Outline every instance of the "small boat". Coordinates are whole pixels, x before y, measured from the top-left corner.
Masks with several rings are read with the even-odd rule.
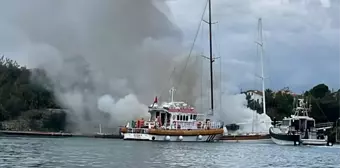
[[[241,123],[239,124],[234,124],[226,125],[225,128],[223,138],[222,136],[220,140],[223,140],[223,142],[250,143],[272,143],[269,133],[263,132],[258,132],[242,133],[238,132],[240,126],[238,126],[243,124]]]
[[[311,105],[308,109],[306,106],[306,103],[304,103],[304,99],[298,99],[299,105],[295,110],[295,114],[288,118],[284,118],[280,124],[276,124],[276,121],[274,121],[274,126],[269,129],[270,136],[274,143],[281,145],[307,145],[328,146],[332,146],[333,144],[328,138],[325,132],[327,128],[315,128],[315,120],[307,115],[311,109]]]
[[[124,140],[158,141],[192,142],[213,142],[218,141],[223,134],[224,131],[222,122],[213,122],[208,119],[204,120],[204,115],[196,112],[195,108],[191,106],[184,102],[177,101],[173,101],[173,97],[174,87],[170,91],[172,95],[172,102],[164,102],[158,105],[158,101],[156,96],[154,103],[149,106],[150,119],[148,121],[144,121],[144,119],[138,120],[135,123],[133,120],[132,124],[128,123],[125,128],[121,128],[121,132]]]

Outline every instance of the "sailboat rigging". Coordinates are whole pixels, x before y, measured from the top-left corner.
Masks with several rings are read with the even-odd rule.
[[[213,87],[213,61],[214,63],[213,56],[212,39],[212,27],[211,12],[212,14],[211,9],[211,0],[208,0],[209,12],[209,23],[208,21],[209,27],[209,48],[210,64],[210,88],[211,86],[210,90],[211,96],[210,94],[211,98],[211,115],[215,114],[214,113],[214,98],[213,94],[214,96]]]
[[[229,133],[228,129],[228,135],[223,136],[221,140],[223,140],[227,142],[257,142],[262,143],[267,142],[271,142],[270,137],[268,133],[261,133],[257,131],[256,130],[254,134],[254,127],[255,123],[253,118],[252,123],[252,133],[241,134],[237,133],[237,129],[239,129],[239,125],[243,125],[248,124],[250,123],[240,123],[228,125],[226,127],[231,129]],[[260,47],[261,67],[261,76],[258,76],[261,78],[262,84],[262,95],[263,99],[262,100],[263,104],[262,107],[264,115],[266,115],[265,93],[265,87],[264,82],[265,76],[264,78],[263,58],[263,50],[262,29],[262,20],[260,17],[258,20],[258,30],[257,28],[258,38],[256,42],[258,48],[259,47]],[[256,124],[259,124],[258,120],[256,118]],[[254,112],[257,118],[257,112]]]
[[[171,141],[175,142],[179,141],[194,142],[213,142],[218,141],[224,132],[223,123],[210,121],[210,119],[203,120],[199,119],[202,114],[197,113],[194,107],[184,102],[174,100],[174,87],[172,87],[170,91],[170,102],[165,102],[159,103],[156,96],[155,100],[152,105],[149,106],[148,111],[150,114],[150,119],[147,121],[142,120],[132,121],[132,127],[127,127],[120,129],[124,140],[134,140],[157,141]],[[209,21],[207,22],[209,25],[210,54],[209,58],[210,62],[211,106],[212,116],[213,114],[214,107],[213,94],[213,65],[214,60],[212,50],[212,34],[211,25],[213,24],[211,21],[211,0],[208,0],[209,16]],[[206,5],[202,16],[202,18],[206,10]],[[197,35],[196,34],[194,41],[195,43]],[[191,49],[188,57],[190,57]],[[200,26],[202,20],[200,20]]]

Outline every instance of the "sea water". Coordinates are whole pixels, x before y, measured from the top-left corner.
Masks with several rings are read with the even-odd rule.
[[[253,144],[231,143],[191,143],[169,142],[148,142],[128,141],[109,139],[79,138],[44,138],[10,137],[0,137],[0,168],[40,167],[45,168],[60,167],[67,168],[86,167],[139,168],[179,168],[183,167],[200,168],[219,168],[223,167],[230,168],[258,168],[273,167],[278,168],[313,167],[317,168],[336,167],[340,167],[340,146],[327,147],[289,146],[280,146],[273,144]]]

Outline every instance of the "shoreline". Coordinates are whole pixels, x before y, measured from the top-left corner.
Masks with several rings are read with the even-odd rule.
[[[120,139],[124,138],[122,136],[118,134],[100,133],[92,133],[88,134],[78,133],[73,133],[55,132],[50,132],[32,131],[16,131],[0,130],[0,136],[19,136],[38,137],[58,137],[62,138],[73,137],[77,137],[96,138],[105,138],[116,139]]]

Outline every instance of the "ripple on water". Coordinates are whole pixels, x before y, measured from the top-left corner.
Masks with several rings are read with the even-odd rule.
[[[340,167],[340,160],[338,159],[340,155],[340,148],[336,147],[332,148],[326,147],[285,147],[268,144],[243,144],[239,143],[235,144],[225,143],[167,143],[138,142],[106,139],[60,138],[53,139],[51,138],[28,138],[0,137],[0,167],[41,167],[45,168],[54,167],[114,167],[127,168],[131,167],[146,168],[155,167],[178,168],[182,167],[203,168],[203,167],[216,168],[226,167],[241,168],[276,167],[274,168],[299,167]]]

